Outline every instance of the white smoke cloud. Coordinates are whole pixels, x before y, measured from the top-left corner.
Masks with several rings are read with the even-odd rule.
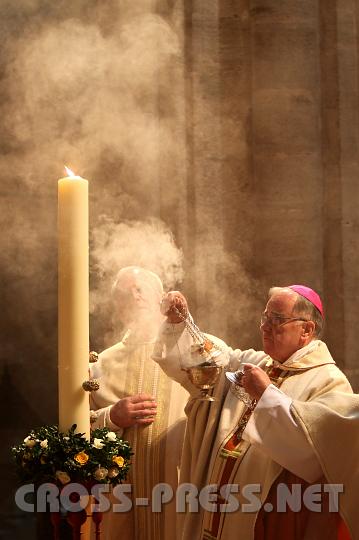
[[[54,25],[44,20],[35,28],[30,25],[18,39],[7,44],[7,52],[10,59],[6,72],[6,81],[9,97],[2,112],[4,127],[18,144],[26,148],[28,159],[17,160],[16,167],[21,176],[29,181],[41,172],[49,176],[49,172],[70,160],[75,169],[90,171],[96,167],[104,150],[111,149],[122,156],[123,160],[140,174],[145,181],[152,176],[148,173],[156,166],[159,129],[166,130],[162,137],[172,142],[171,130],[159,125],[158,118],[157,101],[159,74],[173,59],[181,55],[177,36],[169,24],[161,16],[151,13],[144,13],[125,19],[118,15],[116,26],[110,35],[105,35],[98,25],[85,23],[77,19],[68,19]],[[33,171],[33,176],[28,173],[29,169]]]
[[[93,263],[92,270],[90,310],[98,320],[98,324],[108,323],[103,328],[103,339],[106,344],[110,344],[119,333],[121,329],[116,327],[117,323],[112,315],[114,311],[111,299],[111,289],[118,271],[124,267],[133,265],[143,267],[156,273],[162,280],[165,290],[169,290],[179,285],[183,278],[183,253],[176,245],[172,233],[164,223],[159,220],[153,219],[146,222],[134,221],[117,222],[111,217],[105,215],[100,218],[100,224],[92,231],[91,254]]]

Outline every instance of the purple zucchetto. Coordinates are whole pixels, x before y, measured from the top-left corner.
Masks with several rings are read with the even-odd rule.
[[[321,314],[324,319],[324,312],[322,302],[320,296],[312,289],[303,285],[292,285],[287,287],[289,288],[303,297],[310,301],[318,310]]]

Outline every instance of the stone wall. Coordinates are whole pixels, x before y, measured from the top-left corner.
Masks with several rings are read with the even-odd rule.
[[[0,469],[5,485],[13,485],[7,447],[21,438],[32,425],[57,421],[56,326],[56,182],[65,159],[91,181],[91,230],[101,227],[103,214],[117,222],[157,218],[173,232],[176,242],[183,249],[185,277],[181,286],[187,295],[199,326],[238,347],[260,346],[258,321],[269,286],[304,282],[322,294],[326,309],[326,341],[340,367],[347,373],[355,389],[359,389],[359,346],[355,337],[359,311],[356,295],[359,269],[358,99],[358,44],[359,6],[355,0],[145,0],[140,1],[112,0],[102,9],[98,2],[78,0],[67,5],[22,1],[0,5],[1,54],[0,137],[2,298],[1,405],[3,425]],[[72,77],[64,84],[64,75],[58,76],[57,63],[49,60],[51,36],[67,25],[83,45],[75,49],[76,71],[71,72],[72,55],[64,56]],[[3,491],[1,525],[6,538],[14,538],[13,530],[24,522],[29,536],[31,517],[20,516]],[[102,349],[108,321],[95,314],[91,318],[91,347]],[[40,66],[35,52],[43,50],[46,54]],[[85,80],[76,80],[76,73],[84,69]],[[98,281],[94,267],[91,276],[93,287]],[[93,33],[86,54],[87,34]],[[132,51],[131,62],[122,52]],[[64,42],[53,50],[64,50]]]

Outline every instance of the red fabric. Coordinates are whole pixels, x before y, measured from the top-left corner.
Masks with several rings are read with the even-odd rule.
[[[269,503],[273,505],[273,512],[266,512],[263,505],[257,517],[255,528],[255,540],[302,540],[306,528],[309,515],[307,508],[303,505],[299,512],[293,512],[289,507],[285,513],[277,512],[277,490],[278,484],[283,483],[287,484],[289,488],[291,484],[298,483],[302,485],[302,489],[305,489],[308,485],[305,481],[293,475],[287,471],[283,472],[272,486],[265,502],[265,505]]]
[[[315,525],[315,530],[319,530],[323,538],[334,540],[351,540],[350,536],[346,527],[339,514],[335,512],[329,512],[329,501],[328,494],[321,490],[322,497],[321,500],[322,508],[322,512],[315,512],[307,508],[303,502],[303,496],[300,511],[294,511],[287,505],[285,511],[278,511],[277,498],[277,490],[280,483],[285,484],[292,493],[292,484],[300,484],[302,496],[309,484],[292,473],[284,470],[277,480],[272,486],[265,502],[258,514],[255,526],[254,540],[302,540],[305,536],[305,532],[310,519],[311,525]],[[273,512],[265,511],[264,506],[269,503],[273,505]]]
[[[344,521],[340,518],[339,524],[338,527],[338,537],[337,535],[338,540],[351,540],[351,536],[347,527]]]

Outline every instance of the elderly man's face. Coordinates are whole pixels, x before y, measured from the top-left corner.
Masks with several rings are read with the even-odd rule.
[[[139,277],[133,272],[124,275],[119,283],[118,282],[115,298],[116,308],[120,319],[123,324],[129,324],[145,313],[147,313],[155,309],[159,312],[159,296],[153,289],[143,276]]]
[[[263,350],[274,359],[278,361],[283,362],[289,358],[293,353],[308,343],[308,337],[304,330],[305,322],[289,319],[296,316],[293,313],[293,308],[297,299],[296,293],[287,291],[282,291],[273,295],[269,300],[264,311],[264,316],[269,320],[262,322],[261,327],[263,346]],[[271,324],[271,320],[276,322],[281,324]],[[279,319],[272,318],[277,316]]]

